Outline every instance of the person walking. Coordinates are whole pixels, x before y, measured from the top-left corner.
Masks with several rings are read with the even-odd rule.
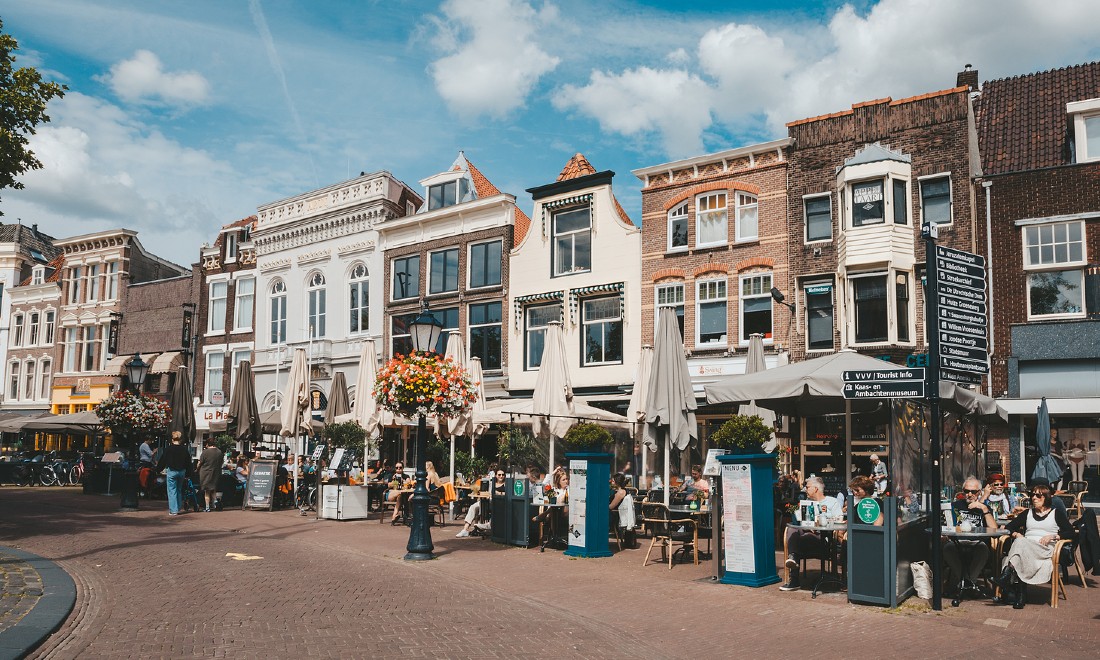
[[[199,458],[198,468],[200,489],[204,492],[205,500],[205,512],[210,512],[217,502],[217,489],[222,467],[224,460],[224,454],[216,445],[215,440],[211,437],[206,440],[205,447]]]
[[[182,507],[184,486],[183,481],[191,467],[191,456],[187,448],[182,445],[182,436],[180,432],[176,431],[171,434],[171,443],[165,450],[157,466],[158,471],[166,469],[169,515],[176,516]]]

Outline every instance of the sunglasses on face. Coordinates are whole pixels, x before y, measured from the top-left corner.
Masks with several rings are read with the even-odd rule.
[[[993,483],[991,486],[995,488],[1002,487],[1005,485],[1002,483]]]
[[[968,489],[964,489],[964,493],[970,494],[974,494],[975,495],[980,493],[981,491],[980,490]]]

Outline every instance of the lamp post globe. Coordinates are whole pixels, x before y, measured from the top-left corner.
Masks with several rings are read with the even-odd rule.
[[[413,494],[410,500],[413,516],[405,560],[420,561],[432,559],[434,547],[430,533],[428,509],[430,501],[430,496],[426,487],[426,455],[427,435],[425,414],[418,414],[417,436],[415,445],[416,457],[415,485]],[[421,312],[409,326],[414,350],[418,352],[432,352],[442,332],[442,324],[430,311],[425,300]]]
[[[123,481],[121,492],[120,508],[124,510],[137,510],[139,506],[139,486],[137,457],[137,437],[130,437],[129,458]],[[125,365],[131,388],[134,394],[140,396],[141,390],[149,370],[149,365],[142,360],[140,354],[136,353]]]

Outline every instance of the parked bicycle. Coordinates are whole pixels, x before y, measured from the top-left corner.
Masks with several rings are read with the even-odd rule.
[[[70,485],[78,485],[82,483],[84,476],[87,471],[86,461],[89,461],[89,454],[81,453],[76,461],[69,469],[67,475],[67,480]]]

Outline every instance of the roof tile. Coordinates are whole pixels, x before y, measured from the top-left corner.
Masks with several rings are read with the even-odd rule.
[[[584,155],[580,153],[576,153],[567,163],[556,179],[559,182],[569,180],[597,173],[595,169],[589,162]]]

